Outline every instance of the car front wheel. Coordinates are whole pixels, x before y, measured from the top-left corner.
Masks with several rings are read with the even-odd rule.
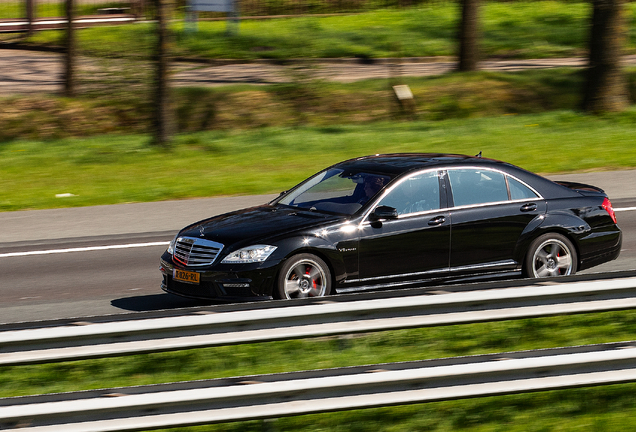
[[[315,255],[309,254],[299,254],[288,259],[282,267],[278,277],[277,286],[278,299],[288,299],[312,297],[322,297],[330,294],[331,290],[331,275],[328,267],[324,261]]]
[[[553,233],[549,233],[541,236],[534,240],[530,246],[526,259],[525,266],[526,275],[531,278],[545,278],[570,275],[575,274],[577,267],[577,256],[576,251],[571,241],[561,234]]]

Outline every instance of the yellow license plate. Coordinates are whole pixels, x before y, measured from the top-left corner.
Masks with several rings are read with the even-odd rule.
[[[173,271],[173,280],[194,284],[200,284],[200,275],[199,273],[181,270],[175,268]]]

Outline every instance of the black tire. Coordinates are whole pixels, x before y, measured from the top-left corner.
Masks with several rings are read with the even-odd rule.
[[[287,299],[311,297],[322,297],[330,294],[332,285],[330,269],[322,259],[312,254],[304,253],[290,257],[281,268],[276,282],[275,293],[279,299]]]
[[[571,241],[563,235],[556,233],[548,233],[540,236],[533,241],[530,246],[524,264],[524,271],[526,276],[532,278],[545,278],[572,275],[576,273],[577,269],[577,253],[575,248]]]

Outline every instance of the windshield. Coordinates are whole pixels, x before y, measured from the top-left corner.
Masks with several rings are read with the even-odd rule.
[[[309,179],[280,199],[277,203],[290,206],[313,210],[324,211],[352,215],[387,185],[390,180],[389,176],[362,172],[352,172],[337,168],[331,168]]]

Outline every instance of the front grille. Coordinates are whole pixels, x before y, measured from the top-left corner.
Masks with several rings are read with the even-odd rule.
[[[179,237],[175,243],[174,258],[177,261],[187,266],[204,266],[211,265],[223,248],[222,244],[208,240],[186,237]]]

